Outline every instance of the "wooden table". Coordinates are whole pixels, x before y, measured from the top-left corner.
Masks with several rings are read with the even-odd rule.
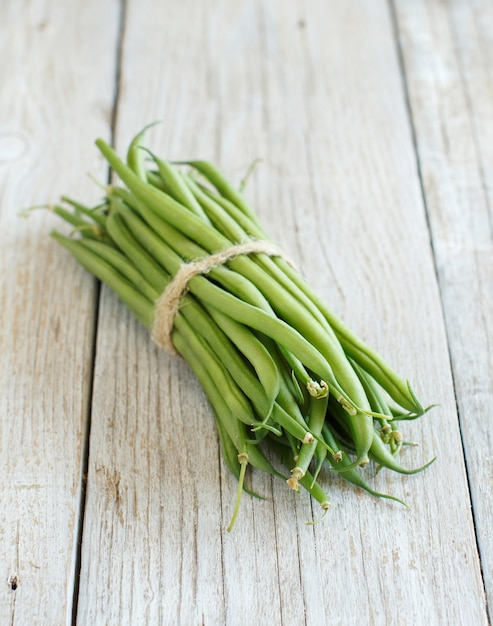
[[[0,433],[0,623],[20,625],[200,625],[487,625],[486,599],[493,606],[492,442],[493,216],[493,3],[489,0],[309,0],[179,0],[85,0],[1,2],[0,183]],[[105,182],[109,173],[92,142],[100,135],[123,152],[132,135],[153,119],[163,121],[149,133],[149,146],[171,159],[202,157],[216,162],[237,182],[254,159],[262,159],[245,192],[274,238],[285,247],[329,305],[412,382],[424,401],[441,405],[404,429],[421,446],[403,453],[405,463],[416,466],[437,454],[439,459],[427,472],[410,477],[381,472],[371,483],[409,501],[411,511],[361,492],[326,473],[333,508],[322,524],[304,525],[318,513],[307,495],[293,493],[282,483],[254,471],[250,482],[267,500],[244,499],[234,532],[225,531],[233,507],[236,483],[222,462],[212,416],[204,395],[184,362],[160,352],[109,289],[102,288],[47,235],[60,221],[47,211],[33,211],[28,220],[19,219],[20,209],[56,200],[63,192],[94,203],[102,193],[85,173]]]

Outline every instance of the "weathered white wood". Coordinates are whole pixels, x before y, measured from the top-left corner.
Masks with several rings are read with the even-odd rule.
[[[437,453],[440,460],[425,474],[407,478],[380,473],[374,485],[406,498],[413,507],[411,513],[351,489],[329,475],[334,508],[327,521],[312,528],[302,522],[319,514],[305,495],[293,495],[284,484],[254,473],[252,485],[270,498],[265,503],[245,498],[234,533],[225,533],[234,497],[234,483],[221,463],[212,420],[202,393],[184,364],[156,351],[144,332],[105,289],[99,327],[79,608],[81,623],[244,624],[440,624],[487,623],[463,460],[443,322],[390,14],[386,2],[313,2],[304,8],[293,2],[156,2],[128,1],[116,143],[122,153],[131,135],[152,119],[164,120],[150,135],[150,146],[171,158],[202,157],[218,161],[229,174],[239,178],[255,156],[264,159],[247,191],[266,224],[298,261],[308,277],[338,312],[413,381],[425,401],[442,403],[431,415],[404,428],[422,446],[403,455],[409,464],[418,465]]]
[[[22,208],[56,199],[64,191],[97,198],[99,194],[84,172],[104,174],[105,168],[87,141],[87,135],[108,134],[113,94],[118,5],[111,1],[98,1],[72,2],[0,2],[0,50],[2,85],[0,92],[0,403],[0,624],[71,624],[83,462],[82,456],[86,427],[94,319],[94,280],[76,266],[48,235],[60,222],[47,212],[35,211],[27,221],[18,217]]]
[[[493,513],[492,509],[493,469],[491,419],[493,354],[490,343],[493,333],[493,243],[492,232],[493,172],[493,74],[490,67],[493,57],[493,5],[489,2],[455,3],[450,4],[397,2],[397,12],[412,111],[416,129],[417,143],[445,317],[466,459],[484,580],[490,607],[493,601]]]

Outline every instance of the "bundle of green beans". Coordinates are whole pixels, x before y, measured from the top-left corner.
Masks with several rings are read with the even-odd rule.
[[[238,479],[238,492],[230,529],[237,514],[242,490],[252,493],[244,484],[247,464],[281,478],[296,492],[301,484],[327,511],[330,501],[318,479],[324,463],[352,483],[374,495],[398,499],[373,491],[357,468],[372,460],[378,465],[407,475],[427,468],[405,469],[396,458],[404,442],[396,423],[423,415],[425,410],[407,383],[338,319],[283,256],[256,252],[237,256],[190,279],[174,319],[170,339],[177,352],[188,362],[204,389],[212,407],[225,463]],[[64,205],[51,206],[52,210],[75,228],[70,238],[54,231],[52,235],[89,271],[109,286],[146,327],[153,329],[157,301],[185,262],[189,263],[246,242],[270,240],[245,198],[212,164],[204,161],[187,162],[187,170],[162,160],[142,146],[144,132],[139,133],[129,146],[126,163],[101,138],[95,143],[125,186],[107,185],[103,202],[93,209],[64,196]]]

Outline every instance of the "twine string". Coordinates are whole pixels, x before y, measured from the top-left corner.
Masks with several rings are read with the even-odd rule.
[[[154,321],[152,331],[152,337],[155,343],[169,353],[174,355],[178,354],[172,343],[171,338],[175,317],[179,310],[181,302],[187,292],[190,280],[197,275],[205,275],[213,269],[242,254],[263,253],[268,255],[281,257],[292,265],[292,263],[276,245],[266,241],[252,240],[245,243],[238,244],[193,262],[184,263],[171,281],[156,302]]]

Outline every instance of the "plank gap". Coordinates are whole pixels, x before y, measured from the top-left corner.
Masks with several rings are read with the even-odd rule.
[[[491,233],[493,234],[492,213],[489,195],[487,192],[487,183],[484,165],[475,124],[472,122],[475,115],[472,97],[467,85],[464,63],[461,55],[459,51],[460,43],[455,22],[452,18],[450,11],[447,12],[450,29],[453,37],[454,44],[454,52],[459,70],[460,82],[463,93],[469,119],[470,123],[470,130],[476,156],[479,175],[484,195],[484,199],[488,212]],[[485,594],[486,611],[488,615],[489,623],[493,623],[490,613],[493,609],[488,603],[488,592],[480,540],[478,533],[477,513],[475,508],[471,483],[472,470],[471,470],[465,442],[461,426],[461,413],[459,407],[459,401],[456,389],[454,375],[453,361],[451,361],[451,369],[453,385],[454,397],[456,404],[459,423],[459,430],[466,472],[466,477],[472,505],[471,510],[473,522],[476,547],[479,558],[480,573]],[[445,329],[447,333],[447,326],[445,323]]]
[[[93,391],[96,354],[96,346],[98,330],[99,310],[101,283],[96,280],[93,317],[93,332],[91,340],[91,355],[87,410],[86,419],[86,425],[81,455],[82,459],[81,470],[81,485],[78,511],[79,509],[79,515],[76,538],[74,572],[74,586],[72,606],[72,624],[75,626],[77,622],[77,615],[79,592],[81,562],[82,542],[87,486],[87,481],[90,441],[92,411],[91,411]]]
[[[93,398],[95,365],[97,354],[97,343],[101,294],[101,282],[96,280],[95,302],[93,314],[94,319],[91,350],[91,359],[85,436],[82,447],[81,485],[80,494],[78,529],[77,527],[73,599],[72,606],[72,625],[76,625],[77,621],[82,551],[82,538],[83,538],[87,488],[87,479],[89,464],[91,423],[92,419],[92,402]],[[115,80],[110,125],[110,144],[114,145],[115,132],[117,120],[118,106],[120,94],[123,43],[125,31],[127,8],[127,0],[121,0],[119,8],[119,19],[115,55]],[[111,168],[108,166],[107,177],[107,184],[111,183]]]
[[[456,410],[459,429],[459,433],[466,474],[466,478],[469,495],[469,500],[474,532],[475,549],[478,556],[481,579],[485,598],[487,597],[487,592],[483,564],[478,535],[475,510],[472,504],[472,482],[462,427],[457,388],[450,344],[449,328],[447,323],[443,298],[442,285],[439,275],[436,252],[434,245],[423,175],[418,148],[416,129],[414,121],[403,52],[399,36],[399,28],[395,0],[388,0],[391,21],[402,82],[403,95],[410,127],[420,189],[428,232],[434,270],[440,297],[440,305],[447,344],[447,354],[452,383],[452,388]],[[464,82],[461,70],[462,89],[467,92]],[[482,168],[481,173],[484,190],[486,186]],[[470,103],[466,97],[469,115],[471,115]],[[477,136],[473,133],[476,150],[477,148]],[[478,153],[478,163],[480,161]]]
[[[127,22],[127,16],[128,12],[127,7],[127,0],[121,0],[120,4],[119,21],[116,51],[115,82],[111,120],[110,139],[111,146],[114,146],[118,113],[118,108],[121,92],[122,61],[123,57],[123,43],[125,35]],[[110,183],[110,171],[108,177],[108,183]]]

